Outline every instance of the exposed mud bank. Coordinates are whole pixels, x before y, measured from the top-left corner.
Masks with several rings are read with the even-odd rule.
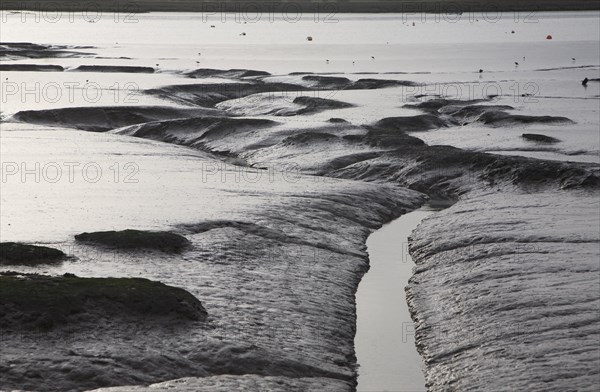
[[[477,121],[488,112],[497,115],[510,108],[452,102],[452,109],[446,103],[424,115],[384,119],[374,124],[358,126],[339,121],[305,129],[274,126],[259,135],[243,132],[226,135],[203,145],[204,149],[220,148],[255,165],[267,160],[272,165],[299,164],[303,170],[321,175],[356,180],[399,184],[424,193],[437,200],[447,200],[456,206],[427,222],[413,236],[411,249],[419,268],[409,287],[410,309],[417,326],[417,344],[427,366],[427,387],[431,390],[463,389],[475,385],[500,389],[510,380],[511,387],[541,390],[548,387],[558,390],[576,385],[584,389],[593,384],[595,360],[591,358],[597,350],[592,342],[597,339],[596,324],[592,311],[597,301],[580,294],[575,300],[583,314],[575,317],[564,305],[576,295],[574,281],[581,282],[589,289],[598,283],[596,266],[591,263],[597,255],[598,239],[584,228],[591,227],[600,184],[599,165],[550,161],[466,151],[448,146],[429,146],[406,132],[453,125],[466,118]],[[565,372],[549,375],[548,371],[564,360],[548,360],[538,367],[537,354],[531,356],[531,361],[519,362],[520,348],[538,350],[547,347],[547,356],[566,360]],[[552,117],[507,115],[500,114],[503,126],[524,122],[571,124],[571,120]],[[574,230],[572,243],[583,244],[567,266],[560,267],[559,256],[553,263],[548,257],[556,248],[572,249],[566,234]],[[532,294],[542,302],[526,301],[515,309],[514,298],[503,291],[508,282],[513,282],[517,273],[523,299]],[[525,323],[519,331],[495,331],[490,338],[489,325],[498,325],[497,315],[505,313],[500,324]],[[551,348],[554,334],[565,325],[572,325],[575,332],[563,334],[560,347]],[[485,268],[485,272],[477,272],[472,282],[465,281],[465,267],[463,258],[477,268]],[[569,228],[561,227],[555,217],[559,211],[567,211],[575,223]],[[511,262],[522,253],[534,253],[533,262],[520,265],[516,271]],[[556,326],[548,329],[539,322],[543,314],[556,314]],[[569,348],[575,345],[581,349],[574,357],[591,365],[578,366],[570,362]],[[552,275],[552,287],[571,287],[559,293],[544,286],[542,282]],[[534,342],[530,341],[532,330],[548,330]],[[583,280],[573,279],[573,269],[589,275]],[[536,315],[525,321],[518,315],[522,312]],[[478,353],[482,346],[489,360],[483,361]],[[488,303],[484,305],[470,305],[472,298]],[[443,272],[441,263],[447,263],[452,272]],[[439,333],[457,339],[440,340]],[[539,200],[550,200],[556,194],[561,195],[549,204]],[[499,360],[504,371],[494,371]],[[461,255],[467,250],[476,249],[473,254]],[[472,290],[483,290],[474,297]],[[470,335],[464,335],[466,324]],[[445,298],[432,297],[431,292]],[[476,210],[469,209],[478,202]]]
[[[493,97],[483,99],[466,101],[443,99],[426,99],[418,103],[405,105],[405,107],[410,108],[420,109],[434,116],[444,119],[454,125],[465,125],[476,122],[492,127],[508,127],[517,125],[538,124],[547,124],[562,125],[575,124],[572,120],[565,117],[557,116],[544,116],[522,115],[506,112],[515,110],[514,107],[508,105],[480,104],[492,102]]]
[[[0,59],[17,60],[26,58],[30,59],[53,58],[89,57],[93,54],[77,51],[77,49],[89,49],[93,47],[58,45],[50,45],[21,42],[8,43],[3,41],[0,45]]]
[[[179,377],[198,377],[164,383],[155,388],[230,390],[232,385],[270,388],[274,382],[293,388],[318,386],[320,390],[353,391],[356,360],[353,347],[356,317],[353,299],[358,284],[368,265],[364,242],[372,230],[425,202],[425,195],[455,205],[425,222],[413,235],[411,249],[419,266],[408,290],[413,318],[417,326],[417,344],[427,366],[427,386],[434,391],[488,387],[537,390],[592,389],[598,324],[591,311],[597,300],[589,296],[597,282],[597,237],[591,232],[600,184],[600,166],[486,154],[445,146],[431,146],[408,134],[470,123],[505,127],[536,123],[567,127],[573,124],[566,118],[514,114],[512,106],[496,104],[491,98],[474,101],[427,101],[416,103],[422,114],[401,117],[394,115],[364,124],[344,120],[343,112],[335,114],[335,121],[311,118],[308,125],[281,118],[252,118],[291,109],[298,111],[312,103],[261,98],[275,86],[304,93],[315,86],[347,86],[349,79],[323,76],[294,83],[269,82],[270,76],[229,74],[225,77],[244,77],[238,83],[172,86],[152,90],[148,93],[180,104],[214,107],[162,112],[156,108],[126,108],[134,117],[101,107],[99,118],[82,118],[79,109],[62,109],[56,124],[102,130],[123,126],[114,133],[185,145],[239,160],[235,169],[218,160],[207,161],[214,168],[224,166],[223,172],[235,175],[242,168],[254,175],[292,166],[302,184],[294,191],[271,184],[261,188],[226,189],[222,197],[251,195],[264,202],[259,209],[232,217],[201,220],[168,228],[184,234],[192,246],[179,255],[162,255],[141,270],[150,278],[158,276],[187,289],[203,301],[209,314],[206,323],[190,332],[167,335],[152,329],[143,334],[127,331],[101,349],[83,336],[75,337],[86,353],[96,353],[103,362],[57,350],[59,339],[43,342],[47,354],[35,365],[52,390],[80,389],[116,385],[145,385]],[[1,381],[16,388],[18,380],[26,380],[27,387],[39,385],[39,380],[21,360],[22,353],[37,347],[30,341],[7,347],[3,365],[12,372]],[[527,338],[501,332],[490,337],[489,326],[524,322]],[[515,265],[513,253],[521,254],[521,246],[532,246],[533,261]],[[57,362],[74,374],[66,382],[56,367]],[[273,329],[292,325],[303,331],[300,335]],[[146,256],[132,253],[129,269]],[[446,336],[459,336],[449,341],[438,339],[438,325]],[[537,326],[548,333],[530,336]],[[114,268],[122,268],[121,263],[102,260]],[[537,321],[551,319],[549,330]],[[165,264],[175,273],[164,276]],[[528,300],[530,294],[541,298],[539,302]],[[218,288],[234,288],[228,295]],[[76,119],[63,117],[71,110]],[[79,368],[93,376],[82,377]],[[125,346],[127,355],[118,355]]]
[[[195,69],[195,70],[186,72],[185,75],[192,78],[203,78],[216,77],[236,79],[244,78],[249,77],[255,77],[270,76],[271,74],[267,72],[254,70],[240,69],[221,70],[217,69],[209,69],[206,68],[202,69]]]
[[[556,138],[550,137],[545,135],[535,134],[530,134],[526,133],[522,135],[522,138],[527,139],[525,140],[541,143],[551,144],[558,143],[560,140]]]
[[[227,136],[232,137],[245,133],[250,133],[262,131],[274,126],[279,123],[274,121],[265,119],[243,118],[205,117],[194,117],[194,118],[175,120],[151,122],[122,128],[115,130],[116,133],[131,136],[156,140],[193,147],[200,149],[204,149],[204,145],[209,142],[218,142]],[[214,148],[210,151],[219,153],[227,151]]]
[[[61,72],[65,70],[62,66],[54,65],[32,64],[0,64],[0,71],[6,72],[9,71],[14,71],[37,72]]]
[[[262,390],[273,392],[306,391],[338,392],[351,391],[352,383],[339,380],[334,380],[322,377],[302,377],[298,378],[286,377],[276,377],[247,374],[238,376],[234,375],[212,376],[200,378],[186,378],[155,384],[148,386],[133,386],[109,388],[104,388],[96,392],[146,392],[175,390],[185,392],[212,392],[216,390],[230,391],[237,390],[249,391]]]
[[[266,93],[276,95],[286,95],[291,92],[308,90],[308,88],[299,85],[288,83],[275,83],[253,82],[248,82],[235,83],[194,84],[166,86],[161,88],[146,90],[146,93],[152,95],[177,103],[187,105],[194,105],[206,107],[213,107],[218,103],[228,100],[242,98],[253,94]]]
[[[69,70],[75,72],[95,72],[118,73],[154,73],[155,69],[151,67],[137,66],[123,66],[95,65],[82,65],[77,67]]]
[[[588,228],[597,224],[598,193],[592,192],[567,192],[495,193],[469,197],[424,222],[413,235],[410,250],[418,267],[408,289],[409,302],[415,323],[417,345],[427,365],[426,379],[429,390],[436,391],[473,389],[480,390],[525,389],[537,391],[576,389],[593,390],[598,380],[598,346],[600,320],[597,314],[599,302],[596,289],[600,283],[598,264],[598,232]]]
[[[19,111],[8,120],[42,125],[59,126],[97,132],[104,132],[115,128],[152,121],[207,115],[215,115],[226,116],[227,114],[214,109],[192,108],[184,108],[149,106],[117,106],[113,107],[81,107],[41,110]]]

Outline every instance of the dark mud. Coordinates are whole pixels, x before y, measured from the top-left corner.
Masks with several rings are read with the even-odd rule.
[[[175,120],[152,122],[123,128],[116,131],[117,133],[136,137],[144,138],[193,147],[204,151],[206,142],[217,141],[227,136],[233,136],[251,132],[257,132],[274,126],[278,124],[277,122],[265,119],[243,118],[205,117],[194,117],[194,118]],[[227,152],[227,150],[220,151],[214,150],[211,152]]]
[[[257,77],[270,76],[271,74],[267,72],[263,71],[252,70],[244,69],[232,69],[228,70],[210,69],[206,68],[204,69],[198,69],[191,71],[186,72],[185,75],[192,78],[205,78],[214,77],[236,79],[244,78],[249,77]]]
[[[422,110],[434,116],[445,116],[457,124],[464,125],[476,122],[492,127],[507,127],[521,125],[539,124],[558,125],[563,125],[574,124],[574,121],[565,117],[555,116],[543,116],[523,115],[508,113],[516,108],[506,105],[485,105],[480,103],[492,102],[493,98],[465,101],[436,98],[422,101],[418,103],[405,105],[404,107]]]
[[[378,89],[383,88],[403,86],[417,86],[418,83],[407,81],[394,80],[376,79],[360,79],[354,82],[347,78],[341,77],[314,75],[307,75],[302,77],[302,80],[310,83],[310,87],[314,88],[332,90],[344,89],[353,90]]]
[[[88,49],[92,47],[84,47],[60,45],[49,45],[29,43],[12,43],[0,42],[0,59],[16,60],[21,59],[61,58],[89,57],[93,54],[77,51],[77,49]]]
[[[39,72],[61,72],[65,70],[62,66],[54,65],[27,64],[0,64],[0,71],[6,72],[7,71],[16,71]]]
[[[173,85],[144,91],[148,94],[181,104],[190,105],[196,105],[206,107],[212,107],[221,102],[228,100],[242,98],[253,94],[266,93],[278,96],[287,96],[294,92],[307,90],[307,88],[299,85],[287,83],[275,83],[250,82],[246,83],[207,84],[185,85]]]
[[[74,72],[95,72],[118,73],[154,73],[155,69],[151,67],[137,66],[122,66],[88,65],[82,65],[70,70]]]
[[[374,126],[384,130],[393,131],[407,132],[426,131],[440,128],[446,126],[446,123],[438,117],[433,115],[424,114],[424,115],[401,117],[392,117],[379,120]]]
[[[544,135],[539,134],[535,134],[525,133],[523,135],[522,133],[522,138],[526,140],[541,143],[550,144],[554,144],[560,142],[560,140],[556,138]]]
[[[180,108],[161,106],[137,106],[133,107],[118,106],[114,107],[79,107],[55,109],[19,111],[8,120],[50,126],[60,126],[95,132],[102,132],[121,127],[153,121],[192,117],[204,115],[215,116],[228,116],[225,112],[213,109],[193,108]]]
[[[219,70],[208,69],[192,71],[198,77],[223,77],[239,79],[239,83],[185,85],[173,85],[155,89],[145,90],[147,94],[154,95],[180,104],[195,105],[206,107],[213,107],[217,104],[224,101],[246,97],[254,94],[265,93],[275,97],[286,97],[295,96],[299,92],[316,89],[321,90],[332,90],[349,89],[353,90],[374,89],[402,86],[417,86],[417,83],[406,81],[375,79],[363,79],[353,82],[346,78],[340,77],[313,75],[306,75],[301,79],[308,84],[285,83],[264,81],[256,78],[266,76],[261,71],[241,70]]]
[[[66,254],[60,250],[48,247],[10,242],[2,242],[0,245],[0,265],[16,265],[33,266],[59,263],[67,258]]]
[[[555,116],[541,116],[521,115],[517,115],[499,111],[487,111],[479,117],[477,121],[489,126],[498,127],[506,127],[518,125],[541,124],[557,125],[574,124],[574,121],[565,117]]]
[[[75,236],[76,241],[89,244],[99,245],[112,248],[121,249],[144,249],[157,250],[169,253],[179,253],[190,246],[190,242],[183,236],[169,232],[157,232],[134,230],[125,230],[121,231],[112,231],[85,233],[79,234]]]
[[[340,109],[352,107],[355,105],[335,100],[321,98],[315,97],[301,96],[294,99],[293,103],[296,104],[302,105],[305,107],[297,111],[297,114],[310,114],[333,109]]]

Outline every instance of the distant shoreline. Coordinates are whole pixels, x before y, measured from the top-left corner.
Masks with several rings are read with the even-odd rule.
[[[168,0],[3,0],[0,3],[0,10],[13,11],[68,12],[116,12],[135,13],[158,12],[195,12],[213,15],[220,13],[283,13],[291,17],[300,13],[317,13],[333,15],[337,13],[398,13],[410,15],[428,14],[445,14],[452,15],[474,13],[483,14],[493,19],[501,12],[591,11],[600,10],[600,0],[500,0],[496,1],[484,0],[434,0],[342,1],[322,1],[316,2],[304,0],[296,1],[260,0],[256,1],[248,0],[226,1]]]

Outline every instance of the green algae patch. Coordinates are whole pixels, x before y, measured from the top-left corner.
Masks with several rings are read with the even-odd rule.
[[[51,264],[60,262],[67,257],[65,253],[57,249],[46,247],[13,242],[2,242],[0,245],[0,265],[13,265],[36,266],[42,264]]]
[[[200,301],[184,289],[168,286],[162,283],[139,278],[83,278],[70,274],[55,277],[45,275],[9,273],[0,273],[0,327],[6,328],[41,329],[49,329],[65,324],[104,323],[108,320],[117,321],[145,322],[166,320],[189,321],[203,321],[207,314]]]

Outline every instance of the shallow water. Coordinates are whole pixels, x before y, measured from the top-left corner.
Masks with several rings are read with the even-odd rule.
[[[356,295],[357,309],[357,333],[355,339],[355,346],[358,364],[358,392],[378,391],[411,392],[425,391],[422,357],[417,353],[414,337],[414,325],[407,306],[404,288],[412,274],[414,264],[408,252],[408,237],[422,220],[433,214],[431,210],[423,208],[402,216],[370,235],[367,241],[370,268],[361,281]]]

